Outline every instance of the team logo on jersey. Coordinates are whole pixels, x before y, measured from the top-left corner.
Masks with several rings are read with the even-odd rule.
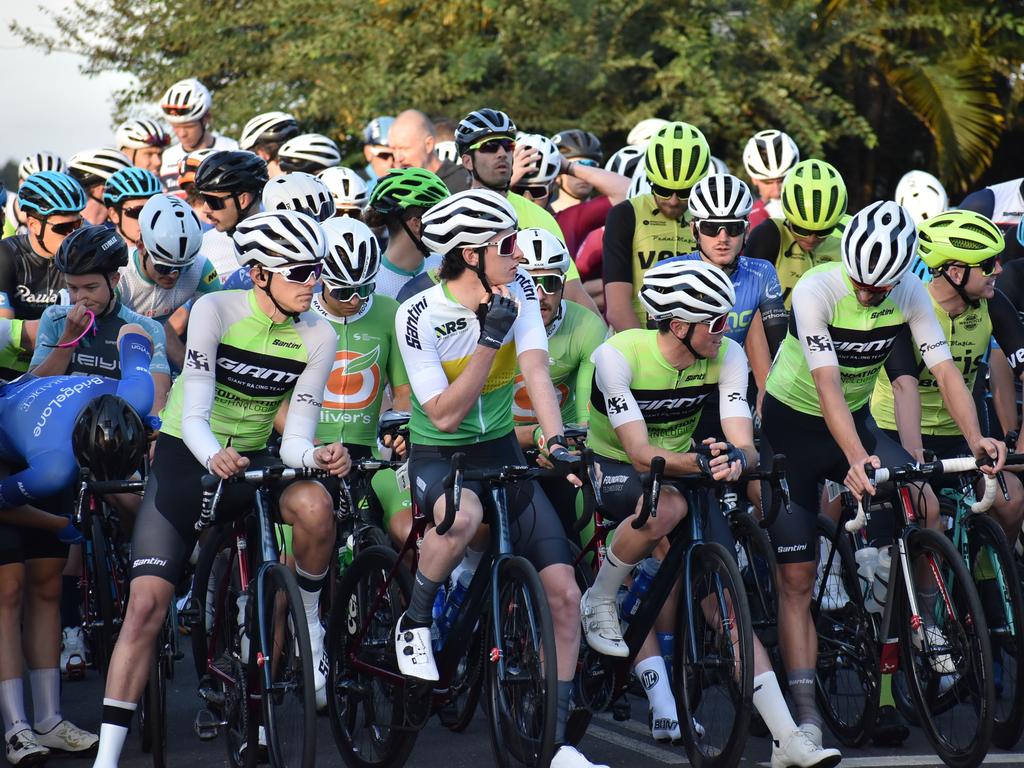
[[[337,352],[335,361],[325,389],[323,407],[328,409],[347,410],[356,410],[366,408],[375,401],[380,391],[382,377],[379,364],[380,350],[379,346],[363,354],[341,350]]]
[[[512,407],[514,420],[518,423],[530,424],[536,422],[535,413],[523,375],[520,373],[515,376],[513,403]],[[560,409],[566,405],[570,396],[570,389],[563,383],[555,384],[555,389]]]

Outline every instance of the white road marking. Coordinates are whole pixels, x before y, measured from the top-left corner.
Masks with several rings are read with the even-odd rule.
[[[873,757],[844,757],[841,764],[845,768],[889,768],[895,764],[902,766],[943,766],[942,761],[935,755],[897,755]],[[983,761],[984,765],[1005,764],[1024,764],[1024,753],[999,753],[986,755]],[[757,766],[770,766],[770,762],[760,762]]]

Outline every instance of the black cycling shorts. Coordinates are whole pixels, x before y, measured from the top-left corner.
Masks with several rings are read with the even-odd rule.
[[[508,491],[510,533],[514,552],[527,558],[539,572],[551,564],[572,564],[569,543],[558,516],[548,499],[534,481],[512,485]],[[513,432],[504,437],[468,446],[411,446],[409,466],[414,503],[429,516],[437,500],[444,495],[444,482],[450,471],[451,456],[461,451],[466,454],[465,469],[492,469],[508,464],[526,465],[525,459]],[[484,523],[490,515],[490,495],[482,483],[467,481],[463,487],[474,492],[484,504]]]
[[[850,467],[845,456],[833,438],[823,417],[805,414],[788,407],[767,393],[762,404],[762,438],[760,446],[760,464],[763,469],[771,469],[773,454],[780,453],[786,456],[786,474],[790,495],[790,508],[781,510],[768,530],[779,564],[815,562],[818,554],[816,523],[821,501],[819,483],[829,480],[842,484]],[[883,466],[903,465],[913,461],[909,453],[879,428],[870,415],[867,405],[852,414],[857,432],[867,453],[878,456]],[[890,514],[873,514],[867,526],[869,540],[881,542],[891,538],[892,522]],[[771,494],[767,483],[762,483],[762,508],[768,510],[771,502]]]
[[[0,566],[25,562],[34,559],[66,559],[68,555],[69,545],[61,543],[55,532],[37,528],[32,528],[0,523]],[[65,515],[74,508],[76,487],[73,485],[60,492],[49,497],[31,502],[32,506],[52,514]],[[21,470],[25,467],[10,467],[0,464],[0,477],[6,477]]]

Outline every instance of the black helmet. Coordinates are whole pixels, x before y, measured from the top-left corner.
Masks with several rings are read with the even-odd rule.
[[[455,141],[460,155],[468,152],[470,147],[486,137],[492,136],[514,138],[517,132],[516,126],[508,115],[502,111],[489,108],[484,108],[472,112],[460,121],[455,130]]]
[[[259,193],[268,180],[268,172],[266,162],[256,154],[245,150],[215,152],[204,159],[196,171],[194,185],[197,192],[223,192],[234,193],[248,192]]]
[[[593,133],[580,129],[571,129],[560,132],[551,138],[562,154],[571,159],[580,158],[589,158],[601,164],[603,158],[603,153],[599,139]]]
[[[75,275],[96,274],[109,274],[128,264],[128,251],[124,240],[115,230],[105,226],[89,225],[80,228],[65,238],[59,247],[54,259],[54,265],[57,270],[65,274]]]
[[[110,394],[105,394],[94,399],[79,413],[72,434],[72,447],[80,467],[88,469],[93,480],[100,481],[124,480],[140,469],[146,448],[146,438],[143,424],[138,414],[123,398]]]

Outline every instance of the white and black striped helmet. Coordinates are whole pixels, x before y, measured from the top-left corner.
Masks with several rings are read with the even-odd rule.
[[[40,151],[27,155],[19,165],[19,182],[23,182],[31,175],[44,171],[65,172],[66,165],[63,159],[54,152],[46,151]]]
[[[323,226],[326,242],[326,252],[322,277],[325,283],[332,287],[351,286],[359,286],[373,281],[381,265],[381,256],[379,244],[371,229],[360,220],[350,217],[337,217],[325,222]]]
[[[150,147],[167,147],[171,140],[167,131],[158,122],[148,119],[131,119],[119,125],[115,134],[115,141],[118,148],[136,149],[142,149]]]
[[[735,302],[735,288],[726,273],[715,265],[699,260],[666,261],[645,272],[639,298],[641,303],[652,319],[659,320],[675,318],[688,322],[703,322],[727,313],[731,310]]]
[[[326,247],[324,233],[319,223],[308,215],[294,211],[275,211],[255,214],[239,223],[232,236],[235,248],[236,259],[241,266],[263,265],[269,267],[278,267],[289,264],[316,262],[324,258]]]
[[[295,117],[285,112],[273,111],[258,115],[249,120],[244,126],[239,139],[239,148],[248,151],[252,151],[258,146],[265,143],[283,143],[299,134],[299,127]]]
[[[301,171],[314,174],[327,168],[339,165],[341,160],[340,152],[336,143],[326,135],[312,133],[296,136],[283,144],[278,152],[278,161],[282,169],[287,172]]]
[[[540,155],[537,171],[525,175],[518,183],[522,185],[534,184],[539,185],[546,185],[553,181],[559,174],[561,170],[561,154],[556,144],[548,137],[538,134],[526,134],[516,140],[518,144],[537,150]]]
[[[628,145],[614,152],[605,164],[605,170],[622,175],[632,177],[636,168],[643,165],[642,161],[645,154],[645,146],[640,146]]]
[[[102,147],[78,152],[69,159],[67,172],[86,188],[106,182],[110,176],[122,169],[132,167],[132,163],[126,155],[113,148]]]
[[[423,215],[421,239],[424,245],[432,251],[445,255],[458,252],[465,247],[475,248],[492,241],[498,233],[518,227],[516,212],[503,196],[489,189],[471,189],[456,194],[437,204]]]
[[[845,229],[841,243],[842,260],[847,273],[852,280],[865,285],[880,287],[895,285],[909,268],[917,250],[918,234],[914,220],[910,212],[893,201],[878,201],[867,206],[852,217]]]
[[[270,179],[265,185],[262,192],[262,203],[266,211],[285,210],[297,211],[311,216],[322,223],[336,214],[335,203],[330,191],[321,179],[308,173],[293,172],[283,174]]]
[[[460,155],[468,152],[470,146],[489,136],[499,136],[514,138],[517,132],[515,124],[507,114],[499,110],[484,108],[470,113],[460,121],[455,131],[455,141]]]
[[[335,166],[319,172],[317,176],[328,188],[332,196],[337,210],[356,208],[363,209],[369,200],[369,189],[367,183],[357,172],[350,168],[342,166]]]
[[[751,178],[759,180],[769,180],[782,178],[800,159],[799,151],[793,139],[783,132],[775,129],[769,129],[758,132],[747,142],[743,154],[743,163]]]
[[[746,183],[734,176],[726,174],[715,174],[706,176],[692,188],[688,202],[688,209],[692,218],[697,220],[708,219],[746,219],[753,207],[753,198]]]
[[[202,245],[203,233],[201,222],[189,204],[175,196],[163,194],[151,197],[143,207],[139,219],[141,238],[147,254],[154,262],[183,269],[193,263]]]
[[[452,140],[436,142],[434,150],[435,155],[443,162],[447,161],[455,163],[459,162],[459,155],[456,143]]]
[[[523,255],[522,266],[528,270],[557,270],[564,275],[568,270],[571,263],[571,259],[565,244],[553,234],[541,228],[531,227],[519,231],[517,237],[517,244]]]
[[[187,78],[174,83],[164,94],[161,104],[161,109],[166,120],[172,124],[183,124],[198,121],[208,114],[212,105],[212,98],[210,92],[197,78]]]

